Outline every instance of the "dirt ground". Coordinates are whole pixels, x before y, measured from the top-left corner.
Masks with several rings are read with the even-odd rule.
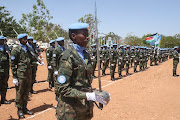
[[[152,66],[150,67],[148,63],[148,69],[142,72],[134,73],[132,67],[129,72],[133,74],[129,76],[124,76],[122,79],[118,78],[118,74],[116,72],[115,77],[117,78],[115,82],[110,80],[110,75],[105,76],[101,77],[102,83],[102,89],[108,91],[111,95],[111,100],[107,106],[104,106],[104,110],[99,110],[95,105],[94,110],[94,116],[92,120],[180,120],[180,77],[173,77],[172,72],[173,60],[171,59],[163,63],[161,63],[157,66]],[[29,116],[31,115],[25,115],[25,120],[29,119],[30,120],[56,120],[55,113],[55,107],[57,104],[54,93],[54,89],[49,89],[47,79],[47,64],[44,66],[38,66],[37,76],[36,80],[40,82],[35,84],[34,85],[34,90],[38,92],[38,94],[34,94],[30,97],[30,101],[28,103],[28,109],[32,110],[36,114]],[[17,120],[18,118],[17,114],[17,110],[14,105],[15,94],[15,90],[12,81],[12,74],[10,74],[9,82],[9,86],[12,89],[8,89],[7,95],[7,99],[13,102],[9,105],[0,105],[0,120]],[[93,82],[93,88],[98,88],[98,79],[96,78]],[[177,74],[180,74],[180,65],[178,65]],[[44,62],[46,64],[45,55],[43,52]],[[109,69],[105,72],[109,74]],[[125,75],[125,71],[123,71],[123,75]],[[96,75],[97,77],[97,70]]]

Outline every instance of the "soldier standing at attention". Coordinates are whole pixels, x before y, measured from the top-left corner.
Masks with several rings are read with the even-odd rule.
[[[120,47],[118,51],[118,71],[119,77],[122,77],[122,72],[124,59],[124,54],[123,47],[125,46],[121,45],[120,46]]]
[[[55,48],[55,50],[53,52],[52,63],[52,67],[54,71],[54,75],[55,77],[53,82],[52,80],[51,86],[52,84],[52,88],[55,84],[55,88],[56,100],[57,100],[59,95],[58,94],[57,90],[58,88],[57,84],[58,84],[56,80],[57,74],[58,76],[58,71],[60,64],[60,59],[61,55],[63,52],[64,50],[65,52],[64,43],[64,37],[60,37],[57,39],[56,40],[58,44],[57,48]]]
[[[126,75],[130,75],[129,72],[129,67],[131,54],[130,47],[130,45],[125,46],[127,47],[127,49],[125,53],[126,63],[125,62],[126,66]]]
[[[102,61],[103,57],[102,53],[103,49],[103,47],[102,45],[100,51],[99,49],[100,57],[100,69],[102,69]]]
[[[143,47],[140,47],[140,53],[139,57],[140,55],[140,59],[139,68],[141,72],[143,70],[143,66],[144,56]]]
[[[35,82],[36,74],[37,70],[37,66],[39,65],[35,64],[32,64],[32,83],[30,93],[33,94],[37,94],[37,92],[33,90],[33,85]],[[33,37],[28,37],[27,40],[28,41],[27,46],[31,48],[32,52],[38,56],[37,54],[39,53],[36,53],[36,49],[34,45],[33,44]],[[32,58],[34,59],[32,60],[37,62],[36,58]]]
[[[114,77],[116,66],[118,54],[116,48],[117,48],[117,44],[113,44],[112,47],[113,47],[110,51],[110,70],[111,80],[113,81],[116,79]]]
[[[52,64],[52,58],[56,56],[53,56],[53,52],[55,48],[55,40],[52,40],[49,42],[50,46],[47,50],[46,52],[46,56],[48,71],[48,77],[49,87],[51,90],[53,86],[52,82],[53,84],[54,82],[53,72],[54,72]]]
[[[153,45],[150,51],[150,66],[154,66],[153,65],[152,63],[154,62],[154,47]]]
[[[136,74],[137,70],[137,65],[139,65],[139,53],[140,55],[139,48],[138,47],[134,47],[136,48],[135,53],[134,68],[134,71]]]
[[[109,49],[107,49],[107,45],[102,46],[104,47],[103,51],[102,52],[103,57],[102,64],[103,62],[102,75],[105,76],[106,75],[105,71],[108,66],[109,62]]]
[[[10,104],[11,102],[6,100],[6,94],[8,85],[9,73],[9,50],[5,44],[4,45],[5,38],[4,36],[0,36],[0,84],[1,100],[0,105],[3,104]]]
[[[178,77],[179,75],[176,74],[177,64],[178,66],[179,60],[179,56],[178,51],[179,47],[177,46],[174,47],[173,58],[173,75],[174,77]]]
[[[95,73],[96,66],[97,62],[97,55],[96,44],[93,44],[92,47],[92,57],[91,57],[93,68],[93,77],[96,77],[94,73]]]
[[[30,52],[30,48],[26,45],[27,41],[27,34],[19,34],[17,37],[17,38],[20,42],[20,45],[12,49],[11,54],[11,68],[13,76],[13,83],[15,84],[16,90],[16,96],[15,105],[18,109],[18,113],[19,119],[24,118],[24,114],[32,115],[34,113],[27,109],[27,105],[28,97],[31,87],[32,81],[32,66],[31,68],[32,62],[32,55]]]
[[[64,51],[60,60],[61,64],[60,63],[59,73],[57,79],[59,83],[59,91],[60,95],[58,100],[58,104],[56,110],[56,114],[57,120],[90,120],[93,116],[93,101],[96,101],[106,105],[107,104],[105,99],[104,96],[99,96],[97,92],[92,92],[92,88],[91,84],[93,79],[92,76],[93,72],[92,69],[92,65],[89,53],[86,51],[86,47],[89,41],[88,32],[88,24],[84,23],[75,23],[77,24],[72,24],[69,28],[69,36],[72,41],[73,41],[73,45],[68,49]]]

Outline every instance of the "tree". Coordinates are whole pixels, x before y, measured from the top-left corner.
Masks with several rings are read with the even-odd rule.
[[[0,28],[4,36],[9,37],[15,37],[17,36],[15,32],[14,33],[13,28],[16,29],[17,32],[20,33],[24,33],[25,31],[16,21],[13,17],[14,16],[10,16],[10,12],[3,6],[1,7],[0,5]]]
[[[46,7],[42,0],[37,0],[37,4],[34,4],[33,7],[32,13],[24,14],[23,12],[22,16],[22,20],[21,18],[20,23],[23,27],[23,28],[27,29],[28,32],[30,36],[31,34],[35,39],[43,41],[46,41],[47,37],[46,39],[47,27],[49,27],[49,20],[53,18],[54,17],[50,16],[50,12],[49,11]]]
[[[134,35],[128,34],[124,40],[124,42],[126,45],[137,46],[141,46],[143,43],[142,39]]]

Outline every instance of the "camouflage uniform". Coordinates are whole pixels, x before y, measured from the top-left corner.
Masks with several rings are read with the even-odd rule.
[[[65,49],[63,46],[61,50],[60,46],[58,46],[53,52],[52,62],[52,66],[54,71],[58,71],[60,64],[60,59],[61,55]],[[53,80],[51,84],[52,84],[52,88],[55,84],[55,89],[54,87],[55,91],[55,93],[58,98],[59,95],[57,94],[59,94],[57,90],[58,88],[58,87],[56,84],[53,83],[58,81],[56,81],[56,78],[54,78],[54,82]]]
[[[137,72],[137,65],[139,65],[139,56],[140,52],[139,52],[138,48],[136,48],[135,53],[134,68],[134,72]]]
[[[103,46],[101,46],[101,48],[99,52],[100,54],[100,68],[102,68],[102,64],[103,56]]]
[[[32,56],[30,52],[30,48],[26,45],[25,45],[27,49],[26,48],[26,53],[21,46],[18,46],[12,49],[11,54],[11,68],[13,76],[13,78],[17,78],[18,80],[18,86],[14,86],[16,87],[16,95],[15,106],[19,109],[26,109],[27,105],[28,96],[31,88],[32,80],[32,64],[36,64],[32,62]]]
[[[144,68],[147,68],[148,56],[148,52],[146,48],[144,50]]]
[[[95,47],[92,49],[92,53],[91,56],[92,54],[91,59],[93,67],[93,75],[95,78],[95,73],[94,75],[97,63],[97,51]]]
[[[52,64],[52,59],[54,56],[53,57],[53,52],[55,48],[51,46],[47,49],[46,54],[47,66],[52,66],[50,67],[54,66]],[[52,69],[48,69],[48,81],[50,84],[55,82],[54,81],[53,72],[54,72],[53,67]]]
[[[173,55],[173,76],[178,76],[176,73],[177,66],[179,62],[179,55],[177,51],[178,50],[174,50]]]
[[[150,66],[154,65],[152,64],[154,61],[154,48],[151,48],[150,53]]]
[[[109,61],[109,50],[104,48],[102,52],[103,57],[102,64],[103,62],[102,75],[106,75],[105,72],[106,68],[108,67]]]
[[[157,65],[158,57],[157,53],[157,49],[156,47],[154,55],[154,59],[155,65]]]
[[[91,60],[89,54],[85,51],[83,52],[86,63],[82,60],[82,59],[78,54],[78,53],[74,47],[71,47],[71,48],[64,51],[60,61],[61,61],[60,67],[59,70],[59,75],[57,79],[59,84],[58,83],[59,88],[58,92],[60,94],[57,107],[56,110],[56,116],[58,120],[90,120],[93,116],[93,102],[91,101],[87,101],[86,98],[86,92],[89,92],[93,90],[91,90],[92,76],[92,72],[93,74]]]
[[[1,103],[3,104],[5,104],[3,103],[8,104],[10,103],[4,103],[7,101],[6,98],[6,94],[8,85],[9,73],[9,66],[10,68],[9,61],[9,51],[8,46],[4,45],[0,45],[0,47],[3,49],[0,49],[0,85],[1,99]]]
[[[111,80],[114,80],[114,77],[116,66],[118,54],[116,49],[114,48],[113,47],[110,51],[110,70]]]
[[[126,75],[129,75],[129,67],[131,54],[130,48],[129,50],[127,46],[127,50],[125,52],[125,59],[126,63],[125,61],[126,67]]]
[[[142,47],[140,50],[140,62],[139,67],[141,72],[143,70],[143,66],[144,56],[144,52]]]
[[[135,58],[134,53],[135,55],[134,51],[135,53],[134,48],[132,48],[131,51],[131,55],[130,59],[131,67],[132,67],[133,62],[134,64],[134,56]]]
[[[118,71],[119,77],[122,77],[122,72],[124,59],[124,51],[121,47],[118,51]]]

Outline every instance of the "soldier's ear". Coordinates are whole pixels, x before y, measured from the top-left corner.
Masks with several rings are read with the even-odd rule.
[[[76,35],[77,34],[73,33],[72,32],[71,37],[74,43],[76,40]]]

